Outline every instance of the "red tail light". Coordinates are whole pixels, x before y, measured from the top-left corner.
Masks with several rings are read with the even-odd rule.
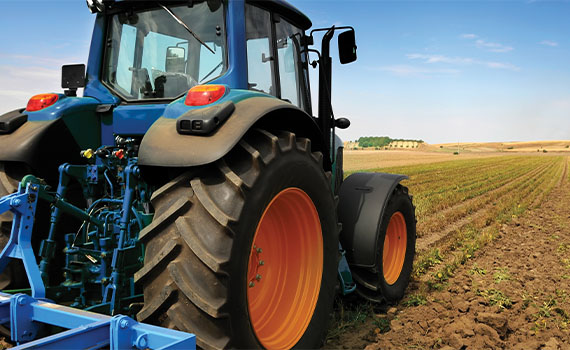
[[[29,112],[37,111],[43,109],[52,105],[57,102],[59,96],[56,94],[40,94],[32,97],[29,101],[27,105],[26,110]]]
[[[210,104],[218,100],[224,95],[226,90],[225,86],[221,85],[198,85],[191,88],[188,93],[185,102],[186,105],[191,106],[201,106],[205,105]]]

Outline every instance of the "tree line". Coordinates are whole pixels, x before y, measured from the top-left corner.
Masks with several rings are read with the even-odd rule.
[[[405,141],[423,143],[423,140],[403,139],[393,139],[389,137],[385,136],[379,137],[361,137],[355,142],[358,142],[358,147],[381,147],[388,146],[391,142],[400,141]]]

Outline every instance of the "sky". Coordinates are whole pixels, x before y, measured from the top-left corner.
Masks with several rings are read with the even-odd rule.
[[[570,1],[355,1],[291,0],[290,2],[310,17],[314,28],[336,25],[351,25],[355,28],[358,48],[358,61],[342,66],[333,54],[333,106],[336,117],[346,117],[351,120],[351,128],[337,131],[344,140],[354,140],[361,136],[389,136],[393,138],[422,139],[429,143],[485,141],[520,141],[570,139],[570,16]],[[26,106],[28,98],[37,93],[61,91],[61,64],[86,63],[94,18],[82,0],[0,0],[0,113]],[[316,107],[317,79],[312,79],[312,90]],[[311,68],[312,78],[319,74]]]

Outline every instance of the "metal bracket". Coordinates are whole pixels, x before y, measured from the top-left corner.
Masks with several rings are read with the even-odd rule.
[[[24,189],[23,181],[17,193],[4,197],[0,199],[0,214],[10,210],[14,215],[12,230],[12,234],[8,242],[0,254],[0,273],[4,270],[11,259],[22,259],[32,292],[32,296],[36,298],[45,298],[45,287],[41,277],[40,271],[36,262],[36,258],[31,243],[31,239],[34,222],[40,184],[32,182],[27,182]]]
[[[355,291],[356,285],[354,281],[347,261],[345,256],[346,252],[342,247],[339,242],[339,249],[341,256],[338,267],[338,276],[341,283],[342,291],[342,295],[347,295]]]

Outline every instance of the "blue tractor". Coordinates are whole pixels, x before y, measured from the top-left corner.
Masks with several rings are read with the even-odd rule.
[[[331,105],[331,66],[330,43],[337,33],[340,64],[356,61],[355,31],[351,26],[309,30],[312,21],[285,1],[204,0],[165,1],[86,0],[96,18],[87,65],[70,65],[62,67],[62,87],[66,91],[33,96],[26,107],[0,116],[0,197],[0,248],[1,289],[10,294],[12,319],[18,305],[39,305],[48,299],[66,310],[56,316],[65,319],[79,313],[78,309],[109,315],[124,315],[130,318],[112,321],[119,331],[137,321],[195,334],[197,346],[204,349],[239,348],[317,348],[326,336],[335,295],[355,292],[378,303],[394,303],[401,299],[409,282],[415,250],[415,210],[407,188],[399,183],[406,176],[377,173],[356,173],[343,180],[343,145],[334,130],[351,124],[346,118],[335,118]],[[0,322],[10,325],[12,341],[26,345],[56,331],[32,311],[14,321],[0,312]],[[319,70],[318,117],[313,117],[309,80],[309,66]],[[139,332],[125,346],[143,349],[161,347]],[[320,51],[313,48],[315,33],[322,37]],[[63,322],[54,326],[69,328],[79,323]],[[79,88],[84,88],[83,97],[76,97]]]

